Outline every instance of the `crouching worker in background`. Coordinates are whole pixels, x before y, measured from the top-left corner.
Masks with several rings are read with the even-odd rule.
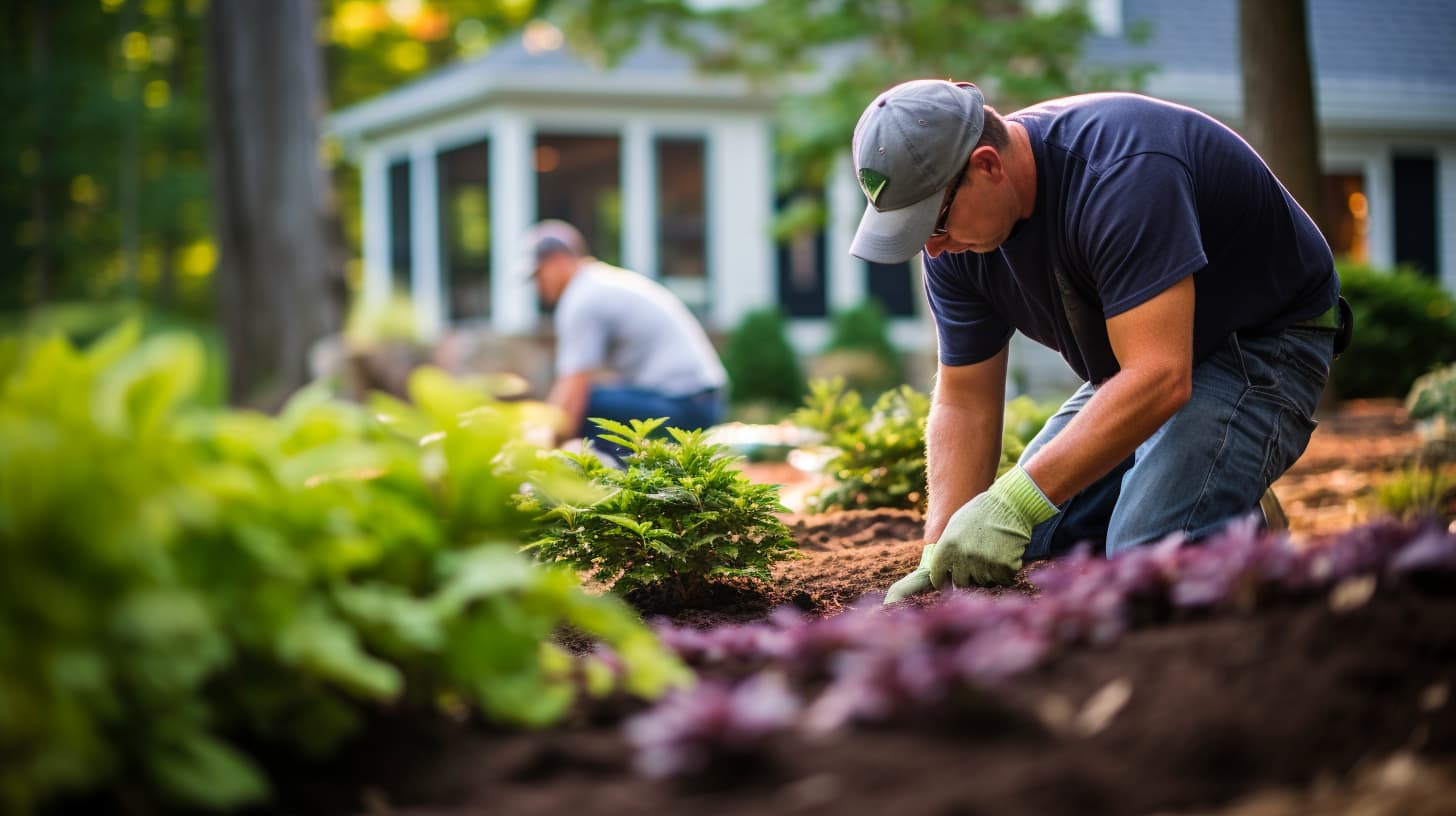
[[[555,378],[547,400],[564,415],[556,439],[587,438],[597,450],[619,460],[626,451],[600,438],[603,432],[588,420],[600,417],[628,424],[632,419],[668,418],[664,426],[694,431],[723,421],[727,375],[706,333],[684,304],[664,286],[642,275],[606,264],[591,256],[581,232],[566,222],[548,219],[531,228],[527,241],[531,271],[541,303],[553,310],[556,339]]]

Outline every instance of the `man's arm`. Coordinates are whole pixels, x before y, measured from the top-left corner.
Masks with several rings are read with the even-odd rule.
[[[1025,469],[1049,501],[1058,505],[1111,471],[1189,400],[1191,394],[1194,303],[1194,283],[1191,275],[1153,298],[1107,321],[1108,337],[1121,369],[1099,388],[1080,413],[1030,460]]]
[[[556,429],[556,443],[575,437],[582,425],[589,401],[592,371],[583,371],[558,378],[551,388],[547,402],[558,409],[561,413],[560,423]]]
[[[967,366],[939,366],[926,431],[928,505],[925,523],[925,541],[932,544],[939,538],[951,514],[992,483],[999,460],[1003,433],[1005,391],[1008,351],[1003,347],[999,353],[985,361]]]

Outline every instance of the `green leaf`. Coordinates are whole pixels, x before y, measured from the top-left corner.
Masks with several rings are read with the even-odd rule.
[[[439,615],[457,615],[469,604],[484,598],[526,588],[538,579],[539,574],[528,558],[504,545],[487,545],[462,553],[451,565],[450,576],[434,601]]]
[[[230,810],[264,801],[269,789],[266,780],[250,761],[234,748],[198,731],[187,734],[168,744],[156,748],[148,758],[149,767],[159,786],[180,803],[212,810]]]
[[[143,437],[150,436],[165,422],[172,418],[182,402],[194,396],[201,381],[204,355],[195,339],[179,335],[152,337],[127,355],[101,377],[92,404],[99,426],[115,433],[133,433]]]
[[[394,667],[365,653],[360,646],[356,632],[342,621],[331,617],[317,605],[303,610],[278,636],[279,657],[287,663],[337,683],[352,692],[374,699],[390,699],[398,695],[402,687],[402,677]]]

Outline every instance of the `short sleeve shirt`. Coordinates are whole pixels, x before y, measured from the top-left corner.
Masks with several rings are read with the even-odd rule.
[[[657,282],[636,273],[598,262],[586,265],[570,280],[553,315],[557,338],[556,368],[558,376],[598,370],[610,371],[625,385],[653,390],[673,397],[724,387],[728,377],[705,331],[679,298]]]
[[[1340,289],[1330,249],[1317,228],[1250,147],[1229,128],[1193,109],[1132,94],[1094,94],[1054,100],[1007,116],[1028,131],[1037,171],[1037,191],[1032,216],[1018,223],[1002,246],[988,253],[947,253],[925,261],[925,285],[938,336],[941,362],[952,366],[976,363],[996,355],[1016,330],[1059,352],[1082,378],[1099,383],[1118,371],[1106,334],[1106,320],[1147,301],[1192,274],[1195,286],[1194,357],[1201,361],[1233,332],[1275,331],[1328,310]]]

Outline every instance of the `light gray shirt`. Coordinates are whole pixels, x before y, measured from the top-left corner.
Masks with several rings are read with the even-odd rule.
[[[620,378],[621,384],[658,391],[669,396],[683,396],[726,385],[727,375],[705,331],[683,303],[664,286],[642,275],[600,262],[585,263],[566,287],[556,308],[554,322],[557,338],[557,377],[606,368]]]

